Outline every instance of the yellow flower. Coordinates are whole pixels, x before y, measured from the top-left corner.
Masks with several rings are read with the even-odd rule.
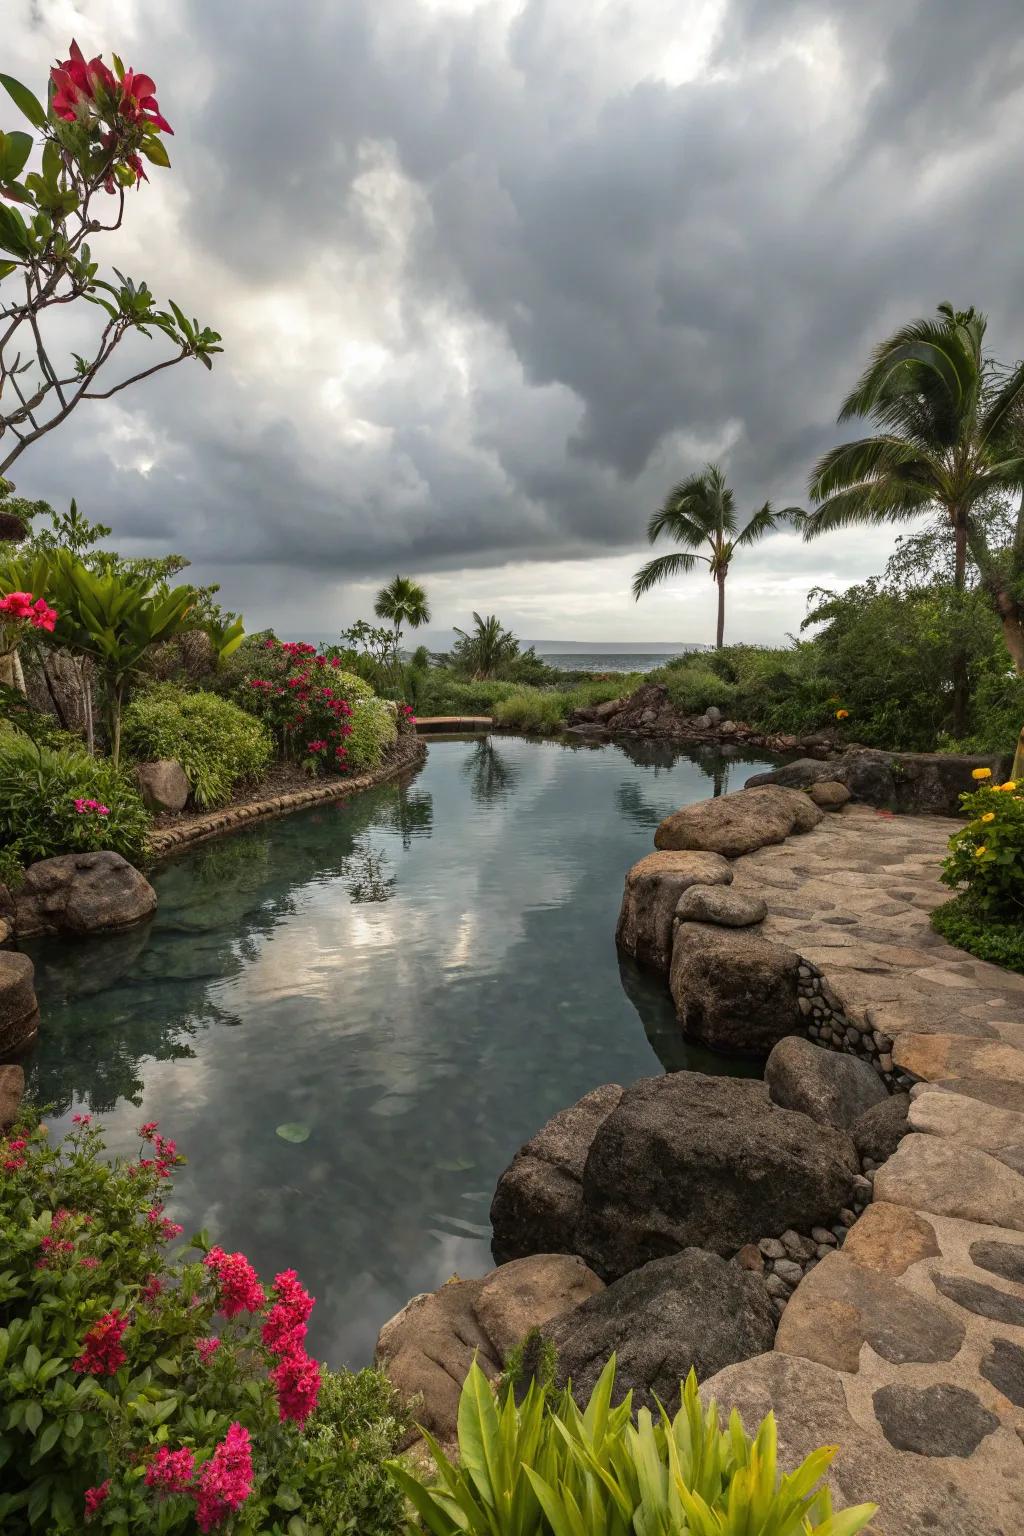
[[[984,823],[991,823],[995,818],[995,813],[990,811],[983,814],[980,819]]]
[[[972,769],[972,778],[979,781],[991,778],[992,774],[991,768],[985,767]]]
[[[987,850],[987,845],[979,845],[975,850],[975,857],[980,858]]]
[[[835,712],[835,718],[842,720],[848,718],[849,715],[849,711],[845,709],[840,709]]]
[[[1016,781],[1010,780],[997,787],[999,790],[1007,792],[1012,792],[1017,789],[1017,785]]]

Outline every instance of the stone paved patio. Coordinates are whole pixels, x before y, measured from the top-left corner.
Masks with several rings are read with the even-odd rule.
[[[1021,1536],[1024,1519],[1024,979],[955,950],[929,928],[929,912],[949,894],[937,874],[954,822],[936,818],[891,818],[861,806],[848,806],[806,834],[737,858],[732,889],[761,896],[769,906],[763,934],[790,946],[820,971],[848,1017],[891,1038],[894,1066],[915,1078],[908,1134],[875,1176],[875,1198],[842,1251],[823,1260],[796,1288],[783,1316],[773,1353],[728,1368],[704,1384],[702,1391],[753,1420],[772,1406],[777,1412],[783,1457],[792,1462],[828,1438],[840,1445],[832,1482],[845,1503],[873,1499],[882,1506],[871,1529],[889,1536]]]

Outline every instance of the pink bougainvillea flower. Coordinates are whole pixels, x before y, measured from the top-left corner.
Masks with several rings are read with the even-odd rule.
[[[212,1457],[200,1470],[195,1486],[197,1526],[202,1533],[209,1533],[231,1513],[241,1507],[251,1492],[253,1481],[251,1443],[248,1431],[236,1422],[231,1424],[224,1440],[217,1447]]]
[[[162,1445],[146,1468],[144,1479],[145,1484],[163,1494],[171,1494],[185,1492],[193,1480],[195,1466],[194,1453],[185,1446],[174,1452]]]
[[[218,1285],[220,1307],[226,1317],[230,1319],[242,1311],[257,1312],[264,1306],[266,1298],[255,1270],[242,1253],[227,1254],[221,1247],[212,1247],[202,1262],[215,1274]]]
[[[286,1270],[275,1277],[273,1288],[274,1303],[262,1328],[262,1341],[272,1353],[283,1356],[302,1351],[302,1343],[307,1331],[306,1326],[315,1301],[301,1285],[294,1270]]]
[[[90,1270],[95,1269],[99,1267],[99,1259],[94,1256],[89,1255],[81,1258],[79,1262],[80,1267]]]
[[[77,1113],[72,1116],[72,1123],[76,1125],[81,1125],[86,1126],[91,1123],[92,1115]]]
[[[109,1493],[111,1480],[109,1478],[99,1485],[86,1489],[84,1495],[84,1502],[85,1518],[88,1523],[100,1509],[107,1498]]]
[[[291,1420],[303,1426],[316,1408],[321,1382],[321,1368],[318,1362],[312,1359],[301,1350],[296,1350],[282,1357],[280,1363],[269,1373],[278,1395],[279,1415],[281,1421]]]
[[[220,1346],[221,1340],[216,1337],[207,1337],[196,1340],[195,1347],[202,1363],[207,1365]]]
[[[127,1359],[121,1340],[130,1320],[116,1308],[101,1316],[86,1333],[81,1354],[73,1363],[72,1368],[77,1373],[97,1376],[114,1374]]]

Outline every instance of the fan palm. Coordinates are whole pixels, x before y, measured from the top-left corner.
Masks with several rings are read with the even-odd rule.
[[[396,651],[401,630],[403,625],[416,629],[429,622],[431,617],[427,596],[423,587],[412,579],[397,576],[379,591],[374,606],[376,616],[389,620],[394,626]]]
[[[632,585],[637,600],[661,581],[694,570],[701,563],[706,564],[718,587],[717,648],[721,649],[724,641],[726,579],[737,550],[751,546],[798,511],[790,507],[777,514],[767,502],[739,529],[734,496],[719,465],[709,464],[704,469],[673,487],[660,510],[651,515],[647,536],[653,545],[664,533],[684,547],[679,551],[652,559],[637,572]]]
[[[839,422],[866,417],[879,428],[878,434],[839,445],[823,456],[812,472],[809,491],[817,506],[803,523],[806,539],[845,526],[907,522],[926,512],[937,513],[954,541],[954,584],[959,591],[965,587],[968,549],[975,535],[971,516],[991,494],[1019,491],[1024,485],[1024,363],[997,377],[982,354],[987,318],[972,308],[959,312],[943,302],[933,318],[909,322],[876,348],[868,367],[840,410]],[[962,734],[967,698],[966,663],[960,657],[954,679],[954,731]]]

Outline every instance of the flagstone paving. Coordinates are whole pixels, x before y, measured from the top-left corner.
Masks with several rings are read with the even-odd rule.
[[[842,1248],[813,1267],[793,1293],[782,1317],[774,1352],[730,1367],[705,1383],[701,1393],[753,1420],[775,1408],[783,1460],[790,1466],[824,1440],[840,1445],[830,1480],[843,1503],[873,1500],[881,1505],[871,1530],[889,1536],[1020,1536],[1024,1529],[1024,979],[954,949],[929,928],[929,913],[950,894],[937,877],[954,821],[937,818],[893,818],[849,805],[810,832],[735,860],[732,891],[761,896],[769,906],[762,933],[793,948],[817,970],[849,1019],[880,1036],[896,1071],[914,1080],[907,1136],[874,1176],[874,1199]]]

